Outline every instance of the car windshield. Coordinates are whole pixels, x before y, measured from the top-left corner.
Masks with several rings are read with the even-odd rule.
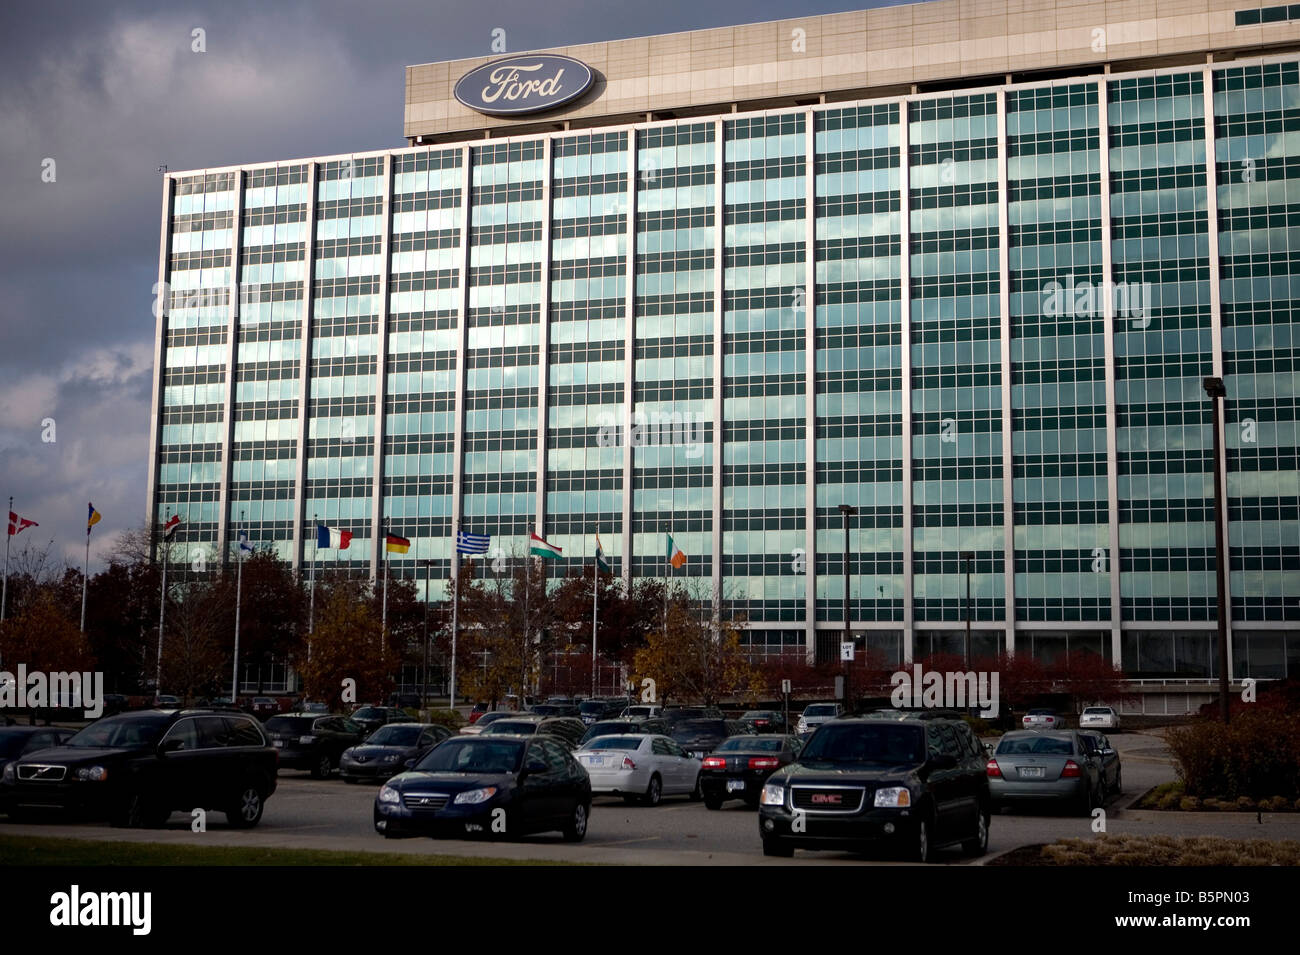
[[[910,764],[924,761],[925,745],[923,727],[895,724],[868,724],[832,722],[821,726],[810,740],[800,756],[800,762]]]
[[[404,746],[412,746],[416,744],[423,730],[418,724],[389,724],[377,730],[367,738],[366,743],[373,745]]]
[[[832,716],[836,715],[836,709],[834,704],[824,704],[822,705],[809,705],[804,712],[804,716],[811,717]]]
[[[1095,707],[1089,707],[1084,710],[1084,714],[1103,715],[1109,714],[1111,712],[1109,708]]]
[[[585,715],[596,714],[603,712],[609,704],[604,701],[595,700],[591,701],[586,701],[579,705],[579,709],[580,713]]]
[[[357,719],[366,719],[381,718],[385,716],[385,711],[377,707],[363,707],[352,713],[352,718]]]
[[[648,706],[633,706],[626,709],[626,716],[635,716],[648,717],[653,715],[654,707]]]
[[[265,724],[266,731],[273,733],[310,733],[316,718],[312,717],[305,718],[297,717],[280,716],[269,719]]]
[[[1067,738],[1060,738],[1048,736],[1035,735],[1016,738],[1002,738],[996,751],[997,755],[1073,755],[1073,743]]]
[[[512,734],[519,735],[533,735],[536,731],[539,724],[529,721],[497,720],[484,730],[482,735],[508,735]]]
[[[690,719],[677,722],[670,734],[674,739],[713,735],[727,736],[728,732],[724,722],[720,720],[698,719]]]
[[[726,740],[717,748],[718,752],[740,751],[751,752],[779,752],[783,746],[781,738],[733,737]]]
[[[518,772],[525,748],[523,741],[486,739],[479,737],[450,740],[436,746],[415,765],[416,770],[430,772],[504,774]]]
[[[141,747],[154,745],[160,737],[167,724],[167,719],[146,719],[135,718],[123,720],[102,719],[86,727],[66,742],[68,746],[95,748]]]
[[[748,711],[743,714],[742,719],[770,719],[775,715],[766,711]]]
[[[641,741],[639,737],[631,736],[605,736],[590,740],[581,748],[585,751],[596,750],[621,750],[634,751],[638,749]]]
[[[1043,709],[1032,709],[1028,711],[1028,715],[1035,716],[1046,716],[1055,715],[1054,711],[1049,709]]]

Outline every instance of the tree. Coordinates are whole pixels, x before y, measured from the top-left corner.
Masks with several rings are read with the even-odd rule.
[[[256,665],[260,681],[267,665],[277,660],[286,661],[304,656],[305,650],[305,626],[307,614],[307,597],[288,562],[280,559],[273,551],[259,551],[246,558],[243,569],[240,620],[240,652],[241,670],[247,665]],[[226,573],[234,577],[236,568]]]
[[[1123,672],[1100,655],[1088,650],[1075,650],[1058,655],[1046,671],[1055,691],[1069,694],[1072,709],[1078,713],[1084,705],[1095,703],[1118,703],[1133,697]]]
[[[78,626],[63,611],[53,589],[47,587],[35,591],[15,616],[7,618],[0,626],[0,656],[7,671],[16,672],[19,664],[25,664],[29,672],[40,671],[49,674],[56,672],[82,672],[92,669],[93,659],[86,641]],[[30,713],[30,721],[35,724],[37,714],[34,708]]]
[[[200,696],[216,696],[226,684],[233,637],[234,581],[212,576],[205,579],[194,579],[169,589],[162,653],[162,683],[158,690],[173,693],[188,702]]]
[[[314,632],[311,636],[309,658],[298,660],[298,668],[308,698],[329,703],[332,709],[340,709],[345,702],[382,701],[391,693],[393,685],[387,662],[381,657],[382,625],[366,597],[367,583],[339,578],[328,588],[323,602],[318,598]],[[344,700],[344,690],[350,686],[355,687],[355,699]]]
[[[467,698],[488,701],[495,707],[513,688],[526,686],[530,673],[529,662],[534,653],[524,653],[522,620],[523,612],[522,599],[516,601],[504,576],[490,580],[474,580],[474,561],[466,561],[461,566],[459,623],[462,628],[457,641],[457,669],[459,682]]]
[[[640,685],[644,679],[653,679],[658,700],[687,699],[713,703],[726,696],[735,696],[747,701],[755,700],[764,688],[760,670],[749,661],[740,644],[740,622],[715,615],[702,616],[680,589],[670,596],[665,628],[651,630],[646,637],[646,646],[634,653],[635,674],[633,680]]]

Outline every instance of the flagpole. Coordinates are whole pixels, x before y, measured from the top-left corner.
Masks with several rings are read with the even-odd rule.
[[[383,562],[383,587],[381,621],[381,659],[386,655],[387,627],[388,587],[389,568],[388,566],[387,525],[385,521],[382,530],[384,539]]]
[[[5,558],[3,583],[0,587],[0,622],[4,622],[7,597],[7,584],[10,550],[10,540],[14,533],[13,526],[17,526],[13,523],[13,496],[9,496],[9,508],[10,522],[7,526]]]
[[[592,636],[592,688],[591,695],[595,698],[597,689],[597,641],[598,633],[597,629],[598,613],[598,584],[599,560],[593,560],[593,613]]]
[[[313,544],[313,558],[310,570],[309,621],[309,627],[307,649],[307,660],[311,660],[311,638],[314,631],[314,594],[317,558],[318,554],[318,515],[313,514],[312,536]]]
[[[456,688],[456,665],[458,618],[459,586],[459,535],[460,527],[459,520],[456,524],[456,542],[453,548],[452,563],[452,593],[453,601],[451,623],[451,664],[449,709],[455,710]],[[426,601],[429,599],[428,582],[426,578]]]
[[[237,594],[235,620],[234,651],[234,659],[232,671],[232,682],[231,705],[237,705],[238,691],[238,676],[240,633],[240,616],[242,593],[242,576],[243,554],[242,541],[237,533],[236,557],[238,562],[237,567]],[[240,525],[244,523],[244,510],[240,512]]]
[[[159,629],[156,663],[155,692],[155,703],[158,703],[161,695],[161,657],[163,646],[166,601],[167,597],[167,566],[169,562],[170,541],[164,532],[164,552],[162,572]],[[169,507],[166,512],[167,521],[171,520]]]
[[[85,634],[86,601],[87,591],[88,557],[91,528],[88,517],[86,536],[85,555],[83,566],[83,588],[81,614],[81,632]]]
[[[670,555],[666,547],[665,552],[664,598],[663,630],[665,645],[667,641],[668,629],[668,592],[669,588],[668,581],[670,570]],[[669,538],[671,538],[671,531],[667,531]]]
[[[531,585],[531,539],[529,545],[530,553],[525,558],[526,579],[525,592],[524,646],[522,655],[521,672],[521,683],[519,697],[519,708],[522,713],[525,709],[524,703],[525,693],[524,685],[527,681],[528,657],[530,651],[529,628],[529,601]]]

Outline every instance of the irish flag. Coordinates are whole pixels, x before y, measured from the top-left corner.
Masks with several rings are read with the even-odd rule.
[[[349,531],[330,528],[324,525],[318,525],[316,544],[317,548],[324,548],[347,549],[350,544],[353,534]]]
[[[550,543],[534,533],[530,535],[530,555],[536,557],[547,559],[557,559],[561,557],[563,549]]]
[[[670,565],[675,569],[679,569],[686,563],[687,557],[683,551],[675,545],[671,534],[668,534],[667,558]]]

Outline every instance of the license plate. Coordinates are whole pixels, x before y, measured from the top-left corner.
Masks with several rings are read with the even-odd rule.
[[[274,740],[273,743],[274,748],[283,748],[283,740]]]
[[[727,781],[726,792],[741,791],[745,788],[745,784],[743,780],[737,780],[733,779]]]
[[[604,757],[594,756],[588,758],[589,764],[593,766],[602,766],[604,763]]]
[[[691,754],[692,757],[698,759],[702,759],[705,755],[703,751],[693,751]]]
[[[1021,778],[1044,778],[1044,771],[1043,767],[1022,767],[1020,771]]]

